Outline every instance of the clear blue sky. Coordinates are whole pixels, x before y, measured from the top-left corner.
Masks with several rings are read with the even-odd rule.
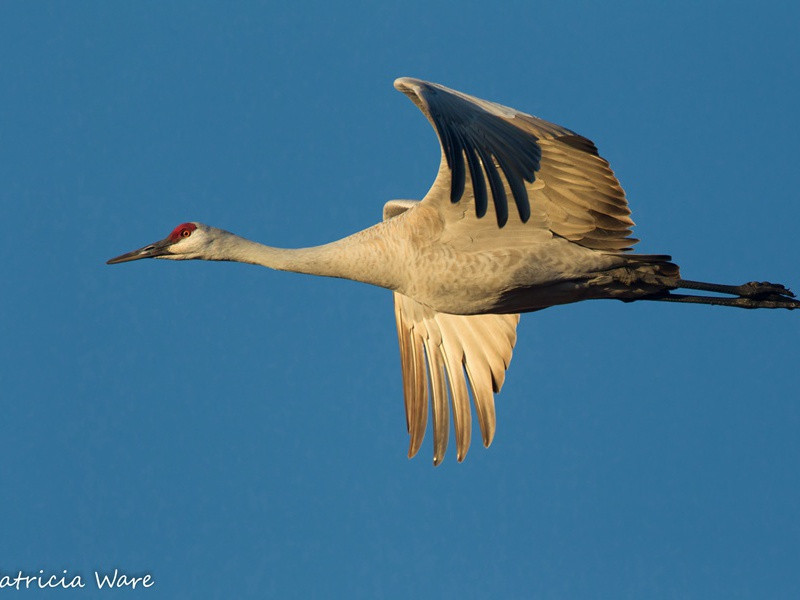
[[[451,2],[247,2],[3,2],[0,6],[0,212],[3,226],[0,310],[0,574],[68,572],[89,579],[96,568],[152,574],[157,585],[136,597],[575,598],[784,598],[800,596],[800,314],[646,303],[589,302],[524,316],[506,386],[498,398],[498,435],[488,451],[475,438],[465,464],[457,465],[452,447],[441,468],[432,467],[430,438],[417,458],[409,462],[391,293],[355,283],[279,273],[244,265],[147,261],[109,268],[104,260],[160,238],[182,221],[200,220],[270,244],[297,247],[336,239],[376,222],[386,199],[422,197],[435,175],[439,153],[434,132],[416,108],[391,86],[395,76],[421,77],[515,107],[577,130],[595,141],[629,193],[642,252],[672,253],[687,278],[733,283],[771,279],[800,289],[798,254],[800,130],[800,9],[793,3],[707,2]],[[93,597],[89,589],[51,592],[48,597]]]

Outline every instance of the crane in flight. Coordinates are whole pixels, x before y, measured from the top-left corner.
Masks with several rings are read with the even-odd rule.
[[[392,290],[400,351],[410,458],[417,453],[423,440],[431,401],[434,465],[441,463],[448,441],[451,408],[459,463],[464,459],[471,441],[470,387],[484,446],[491,444],[496,426],[494,394],[500,391],[512,355],[520,313],[590,299],[639,300],[696,303],[746,308],[800,308],[800,303],[785,286],[761,281],[728,286],[682,279],[670,256],[631,253],[633,223],[623,189],[592,141],[568,129],[518,111],[435,84],[412,78],[399,78],[393,84],[416,104],[435,128],[442,149],[438,175],[422,201],[392,200],[385,204],[381,223],[342,239],[317,247],[286,249],[270,247],[197,222],[180,223],[165,239],[107,261],[109,265],[146,258],[236,261],[282,270],[355,280]],[[678,289],[710,292],[727,296],[677,293]]]

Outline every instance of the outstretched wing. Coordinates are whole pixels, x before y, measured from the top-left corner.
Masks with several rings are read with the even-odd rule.
[[[417,454],[424,437],[428,415],[429,383],[433,418],[434,464],[438,465],[444,456],[449,436],[449,398],[452,408],[458,461],[464,460],[470,444],[472,423],[468,384],[471,389],[484,445],[488,447],[494,437],[496,421],[493,394],[500,391],[511,359],[520,315],[514,314],[456,315],[437,312],[395,291],[394,301],[400,351],[407,425],[410,437],[409,458]],[[384,219],[388,219],[418,204],[413,201],[391,201],[384,206]]]
[[[515,314],[455,315],[439,313],[395,291],[394,299],[401,358],[407,425],[410,437],[409,458],[417,453],[424,437],[428,412],[428,383],[430,379],[434,445],[434,464],[438,465],[443,457],[448,443],[449,429],[448,395],[451,401],[458,462],[463,460],[469,448],[471,435],[471,413],[467,381],[471,388],[484,445],[488,447],[494,437],[496,420],[493,393],[500,391],[516,339],[516,327],[520,316]]]
[[[435,205],[447,223],[479,230],[484,237],[493,235],[523,240],[530,235],[554,234],[590,248],[602,250],[626,250],[637,241],[630,236],[633,223],[624,193],[608,164],[598,153],[592,142],[570,130],[504,106],[467,95],[437,84],[409,78],[395,80],[395,87],[411,98],[434,126],[443,150],[438,176],[423,202]],[[493,214],[497,225],[490,229],[484,218]]]

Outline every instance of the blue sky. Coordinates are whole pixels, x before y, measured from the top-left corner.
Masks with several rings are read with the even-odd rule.
[[[800,10],[792,3],[709,2],[209,3],[4,2],[1,7],[0,213],[3,217],[0,370],[0,574],[69,572],[90,580],[95,569],[153,575],[149,597],[778,598],[800,595],[800,425],[799,314],[646,303],[589,302],[524,316],[506,386],[497,398],[498,436],[487,451],[476,436],[466,462],[458,465],[452,447],[441,467],[432,468],[430,438],[416,459],[409,462],[395,329],[390,292],[353,283],[269,271],[246,265],[147,261],[108,268],[104,260],[162,237],[182,221],[199,220],[274,245],[297,247],[333,240],[376,222],[386,199],[422,197],[435,175],[439,153],[434,132],[416,108],[390,85],[398,75],[428,79],[541,116],[592,138],[618,174],[632,204],[640,252],[671,253],[687,278],[733,283],[768,279],[800,288],[797,254],[800,75]],[[53,597],[93,597],[90,587],[48,594]]]

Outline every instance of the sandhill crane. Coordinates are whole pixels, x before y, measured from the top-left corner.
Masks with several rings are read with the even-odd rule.
[[[632,222],[624,191],[592,141],[570,130],[507,107],[418,79],[400,78],[393,83],[425,114],[437,133],[442,151],[438,175],[422,201],[392,200],[384,205],[382,222],[343,239],[317,247],[286,249],[269,247],[194,221],[180,224],[165,239],[108,261],[108,265],[145,258],[222,260],[250,263],[274,269],[356,280],[392,290],[400,349],[407,426],[410,437],[409,458],[417,453],[424,437],[431,395],[435,465],[441,463],[448,441],[450,400],[459,462],[465,458],[471,438],[470,386],[484,445],[489,447],[495,432],[494,392],[500,392],[515,342],[519,313],[590,299],[644,300],[699,303],[747,308],[800,308],[800,303],[784,285],[754,282],[736,286],[684,280],[669,255],[632,255]],[[727,294],[733,297],[676,294],[678,288]]]

